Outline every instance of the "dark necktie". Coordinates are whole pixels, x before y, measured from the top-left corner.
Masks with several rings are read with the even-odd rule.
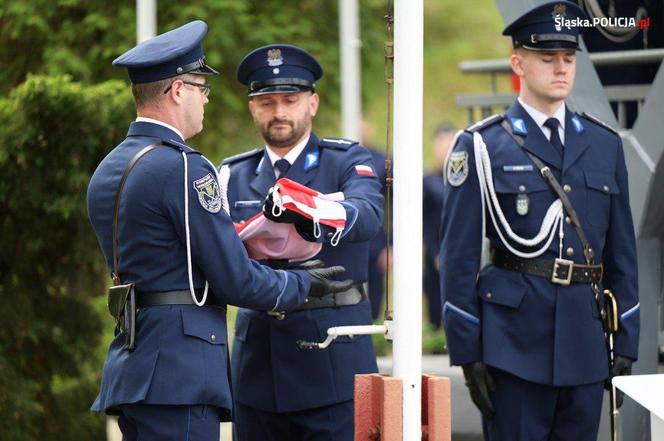
[[[291,166],[291,165],[288,160],[282,158],[276,161],[275,164],[276,169],[280,172],[278,178],[283,177],[287,172]]]
[[[558,127],[559,127],[559,123],[558,119],[554,118],[550,118],[545,121],[544,125],[551,130],[550,142],[556,149],[561,156],[563,155],[563,145],[560,139]]]

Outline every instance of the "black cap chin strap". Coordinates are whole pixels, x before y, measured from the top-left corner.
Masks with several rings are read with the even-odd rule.
[[[567,34],[531,34],[530,39],[530,43],[535,44],[539,42],[545,42],[560,41],[578,44],[578,39],[576,36]]]
[[[178,75],[189,73],[198,73],[204,75],[217,75],[220,73],[207,65],[205,57],[203,57],[198,60],[194,62],[187,64],[183,66],[180,66],[175,70]],[[194,72],[197,70],[203,68],[204,68],[210,71],[207,72]]]
[[[294,86],[305,90],[309,90],[313,91],[315,87],[314,83],[300,78],[276,78],[260,81],[252,81],[249,86],[250,93],[258,91],[263,88],[273,86]]]

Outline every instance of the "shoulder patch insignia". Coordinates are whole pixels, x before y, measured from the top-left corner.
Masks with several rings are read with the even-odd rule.
[[[343,150],[347,150],[352,146],[359,143],[358,142],[346,139],[340,138],[322,138],[319,142],[319,146]]]
[[[618,131],[614,128],[610,126],[606,123],[598,118],[586,112],[580,112],[580,115],[593,122],[598,125],[599,125],[616,134],[617,135],[619,135]]]
[[[469,132],[475,132],[483,129],[493,124],[501,122],[505,117],[501,114],[495,114],[482,120],[464,129]]]
[[[252,150],[235,155],[227,158],[222,161],[222,165],[231,164],[246,159],[250,158],[259,154],[262,154],[264,149],[261,147]]]
[[[447,168],[446,173],[449,184],[455,187],[457,187],[463,184],[467,178],[469,173],[468,156],[468,152],[464,151],[460,151],[456,152],[452,152],[447,163]]]
[[[193,182],[193,188],[197,191],[199,202],[204,209],[212,213],[218,213],[220,210],[222,205],[220,189],[216,180],[209,172],[207,175]]]

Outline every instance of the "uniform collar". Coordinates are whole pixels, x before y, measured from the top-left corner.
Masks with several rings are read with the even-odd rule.
[[[283,158],[287,160],[292,166],[307,145],[311,136],[309,133],[309,136],[305,137],[288,152]],[[270,146],[266,146],[266,151],[271,164],[273,168],[276,161],[282,158],[278,154],[274,152]]]
[[[506,113],[507,120],[512,126],[515,133],[523,137],[525,143],[523,147],[557,169],[564,172],[570,168],[583,154],[589,146],[589,140],[580,122],[574,112],[566,108],[564,109],[565,119],[565,137],[564,160],[551,146],[541,129],[523,106],[520,100],[516,100],[509,108]],[[577,124],[572,120],[577,118]]]
[[[184,138],[182,134],[178,129],[171,125],[159,120],[151,118],[143,117],[138,116],[135,121],[138,122],[145,122],[162,126],[176,133],[181,141],[184,142]]]
[[[180,137],[178,133],[160,124],[155,124],[150,122],[138,121],[133,121],[130,125],[128,130],[127,137],[135,136],[140,137],[146,137],[157,138],[166,141],[173,141],[184,144],[184,140]]]
[[[283,177],[293,180],[303,185],[307,185],[317,174],[320,155],[318,139],[312,132],[306,142],[293,162],[291,167]],[[275,183],[275,176],[274,169],[270,163],[271,159],[269,155],[271,151],[265,147],[264,152],[256,168],[256,174],[250,183],[250,187],[259,195],[264,196],[269,188]],[[295,148],[290,151],[295,151]]]
[[[518,102],[533,120],[541,130],[544,124],[550,117],[538,110],[524,102],[519,96],[518,98]],[[565,119],[566,115],[566,107],[564,103],[563,102],[551,117],[556,118],[559,122],[560,126],[564,132],[566,123]]]
[[[520,100],[515,100],[506,112],[507,122],[512,125],[514,133],[524,138],[524,143],[523,148],[534,154],[549,164],[560,170],[562,169],[562,159],[558,152],[553,148],[541,129],[521,104]]]

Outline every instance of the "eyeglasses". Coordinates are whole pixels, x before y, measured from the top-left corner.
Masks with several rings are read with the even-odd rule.
[[[211,87],[211,85],[206,83],[199,83],[182,80],[181,80],[184,84],[194,86],[200,89],[201,89],[201,91],[205,97],[209,96]],[[169,89],[170,91],[174,83],[170,83],[172,84],[168,86],[168,88],[164,90],[163,94],[164,94],[168,93]]]

